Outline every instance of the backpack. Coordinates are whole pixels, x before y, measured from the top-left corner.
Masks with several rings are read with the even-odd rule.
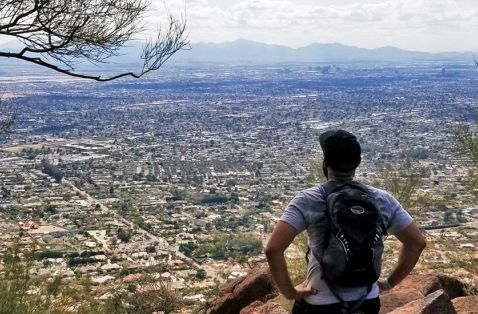
[[[373,285],[380,277],[383,247],[383,237],[386,233],[381,211],[376,204],[366,185],[353,181],[345,183],[338,183],[330,180],[322,187],[322,193],[326,200],[326,211],[327,227],[323,256],[319,257],[312,252],[322,267],[322,278],[327,284],[332,292],[346,308],[345,314],[349,311],[347,303],[343,301],[336,291],[337,287],[360,287],[367,286],[367,293],[355,304],[354,308],[358,308],[370,291]]]

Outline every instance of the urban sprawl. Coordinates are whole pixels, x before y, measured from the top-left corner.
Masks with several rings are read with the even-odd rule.
[[[424,63],[395,66],[385,64],[297,65],[225,67],[168,67],[158,74],[143,80],[123,80],[101,84],[41,73],[15,71],[15,66],[0,68],[0,89],[5,113],[14,113],[15,123],[0,139],[0,256],[15,246],[22,252],[34,252],[30,274],[35,276],[62,277],[66,282],[88,277],[97,289],[123,283],[135,283],[146,272],[180,292],[186,304],[204,303],[211,292],[227,280],[243,275],[250,266],[264,261],[263,246],[276,221],[295,192],[321,182],[321,152],[317,138],[321,132],[334,128],[346,129],[357,135],[363,147],[363,161],[357,172],[357,179],[383,187],[384,172],[395,173],[407,162],[412,169],[420,169],[420,183],[411,210],[421,226],[428,229],[427,236],[438,253],[425,255],[425,263],[446,269],[454,259],[477,261],[478,255],[475,244],[478,238],[478,208],[466,183],[471,170],[469,161],[457,150],[456,133],[461,127],[473,127],[478,108],[478,70],[471,65]],[[462,264],[461,274],[473,282],[472,269]],[[417,205],[420,195],[432,201]]]

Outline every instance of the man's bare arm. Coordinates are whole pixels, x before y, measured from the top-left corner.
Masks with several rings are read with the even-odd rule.
[[[303,285],[301,285],[294,287],[291,281],[288,271],[284,255],[284,252],[292,242],[297,234],[297,231],[291,226],[285,222],[279,221],[275,227],[268,241],[265,252],[272,276],[281,293],[288,299],[299,299],[312,294],[311,289],[307,288]]]
[[[412,270],[416,264],[422,252],[426,245],[426,241],[415,223],[412,223],[403,230],[395,234],[398,240],[402,243],[399,254],[398,261],[391,272],[388,277],[389,282],[394,286],[401,282]],[[386,287],[382,280],[378,283],[381,289]]]

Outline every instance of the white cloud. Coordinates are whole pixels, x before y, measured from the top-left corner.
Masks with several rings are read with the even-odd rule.
[[[166,8],[178,16],[186,11],[191,42],[218,42],[243,38],[297,47],[316,42],[339,42],[364,47],[376,47],[391,45],[409,49],[434,51],[441,50],[478,50],[478,41],[475,37],[478,32],[478,1],[472,0],[256,0],[151,0],[153,9],[144,24],[154,30],[159,21],[164,21]]]
[[[382,1],[374,0],[352,1],[270,0],[241,0],[237,1],[199,0],[191,0],[186,3],[192,42],[233,40],[239,37],[293,46],[299,46],[314,42],[340,42],[369,47],[377,47],[387,45],[395,45],[410,49],[425,50],[454,50],[477,49],[478,45],[473,41],[459,42],[456,38],[470,38],[478,29],[478,4],[468,0],[394,0]],[[183,2],[169,0],[175,6]]]

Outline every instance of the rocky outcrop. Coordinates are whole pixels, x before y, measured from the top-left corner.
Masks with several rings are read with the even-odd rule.
[[[215,300],[209,304],[208,314],[239,314],[241,310],[255,301],[265,302],[273,297],[278,296],[268,268],[264,267],[262,268],[255,269],[246,276],[239,278],[226,286]]]
[[[452,304],[448,295],[444,291],[440,289],[424,297],[411,302],[388,313],[391,314],[438,314],[436,313],[445,314],[457,314]]]
[[[471,296],[459,297],[452,300],[453,305],[455,309],[458,314],[474,314],[478,313],[478,295],[475,295]]]
[[[466,295],[465,290],[465,285],[454,278],[442,275],[410,275],[396,287],[391,290],[383,292],[380,296],[381,300],[381,314],[389,313],[395,309],[405,305],[410,302],[421,299],[438,290],[443,290],[450,300],[457,297]]]
[[[266,304],[260,301],[256,301],[245,308],[243,308],[240,312],[240,314],[289,314],[289,312],[280,305],[274,302],[270,301],[269,300]]]
[[[444,275],[410,275],[401,283],[391,290],[383,292],[380,296],[382,306],[380,313],[407,314],[465,314],[478,313],[478,296],[466,296],[466,286],[458,280]],[[225,287],[214,301],[209,304],[207,314],[282,314],[289,313],[278,304],[270,300],[278,295],[267,267],[252,270],[247,276],[237,279]]]
[[[450,299],[454,299],[458,297],[466,296],[466,293],[467,287],[465,284],[458,280],[454,278],[448,276],[442,275],[438,275],[437,277],[443,290],[447,293],[450,298]]]

